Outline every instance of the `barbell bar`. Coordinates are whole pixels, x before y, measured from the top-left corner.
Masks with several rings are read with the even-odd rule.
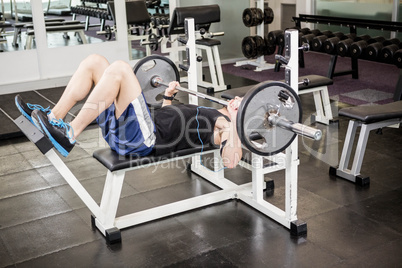
[[[226,106],[230,103],[229,102],[224,100],[207,95],[200,92],[198,92],[179,86],[177,86],[176,89],[178,89],[180,91],[185,92],[192,95],[197,96],[195,97],[206,99],[213,102]],[[159,76],[156,76],[152,77],[150,82],[153,87],[155,87],[155,88],[160,86],[169,87],[169,84],[162,80],[163,79]]]

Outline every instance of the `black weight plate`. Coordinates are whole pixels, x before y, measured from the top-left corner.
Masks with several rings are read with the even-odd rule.
[[[264,39],[265,45],[265,51],[264,55],[271,55],[275,53],[276,49],[276,44],[272,44],[269,40],[268,36],[267,35]]]
[[[250,27],[254,26],[253,23],[254,17],[254,13],[252,9],[250,8],[246,8],[243,12],[242,16],[243,22],[246,27]]]
[[[268,7],[264,9],[264,24],[271,24],[273,22],[274,18],[274,13],[272,9]]]
[[[255,58],[257,54],[257,49],[256,44],[253,37],[251,36],[247,36],[249,37],[245,37],[242,41],[242,49],[243,55],[247,58]]]
[[[286,129],[270,125],[267,119],[272,112],[278,114],[279,118],[283,118],[294,123],[300,123],[302,115],[301,105],[299,97],[291,87],[284,83],[280,82],[264,82],[255,86],[247,92],[242,101],[239,108],[236,122],[238,134],[242,144],[252,152],[261,155],[266,156],[276,154],[285,150],[296,137],[295,133]],[[283,96],[289,97],[287,102],[283,101]]]
[[[253,26],[256,26],[261,24],[264,20],[264,14],[262,10],[258,8],[254,8],[253,11],[254,9],[254,14],[255,14]]]
[[[253,37],[254,39],[254,41],[256,45],[256,53],[257,51],[256,56],[258,57],[264,55],[265,51],[265,43],[264,39],[260,36],[259,37],[258,35]]]

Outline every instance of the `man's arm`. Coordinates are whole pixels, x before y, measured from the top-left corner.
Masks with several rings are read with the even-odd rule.
[[[224,109],[224,114],[228,114],[230,118],[230,123],[222,117],[217,120],[216,125],[219,129],[221,134],[220,136],[221,148],[221,154],[223,161],[224,165],[229,168],[234,168],[238,163],[241,159],[242,155],[242,148],[240,139],[238,136],[236,125],[236,121],[238,109],[242,98],[237,97],[232,99]]]
[[[179,83],[175,81],[169,83],[169,87],[165,90],[164,96],[168,97],[172,97],[179,91],[175,88],[180,85],[179,84]],[[172,100],[166,99],[164,98],[163,100],[162,107],[173,104],[172,103]]]
[[[236,118],[231,117],[231,122],[228,122],[224,119],[226,122],[221,130],[221,156],[225,167],[232,168],[236,167],[242,157],[242,149],[241,142],[238,136],[236,125]]]

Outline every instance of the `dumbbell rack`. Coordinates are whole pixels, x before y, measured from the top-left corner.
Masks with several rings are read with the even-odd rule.
[[[328,16],[313,15],[299,14],[299,17],[293,17],[293,21],[295,22],[295,26],[301,28],[301,22],[320,24],[334,25],[343,26],[349,27],[351,34],[357,34],[357,28],[365,29],[369,29],[385,31],[398,32],[402,32],[402,23],[400,22],[387,21],[371,20],[362,19],[344,18]],[[335,73],[335,68],[337,60],[337,55],[331,55],[331,58],[328,71],[327,77],[332,79],[334,76],[338,76],[352,74],[352,78],[358,79],[358,58],[351,58],[351,70],[344,71]],[[402,100],[402,68],[400,71],[399,77],[394,95],[394,100]],[[304,61],[302,55],[300,65],[300,66],[304,66]]]
[[[88,31],[90,27],[100,27],[100,31],[104,30],[106,20],[110,20],[112,19],[106,7],[107,1],[108,0],[81,0],[82,5],[80,6],[72,6],[71,8],[72,14],[73,12],[72,20],[76,20],[76,15],[78,14],[86,16],[85,23],[85,31]],[[97,24],[90,25],[90,19],[91,17],[98,18],[100,18],[100,22],[101,23]],[[87,7],[85,3],[91,3],[92,5]],[[84,9],[87,8],[87,10]]]
[[[255,59],[250,59],[236,62],[234,66],[238,67],[240,66],[247,65],[251,65],[256,67],[255,71],[259,72],[264,70],[273,69],[275,68],[275,64],[266,63],[264,55],[262,55]],[[262,24],[256,26],[257,35],[262,36],[264,39],[264,23],[260,23]],[[256,7],[260,9],[264,10],[264,0],[256,0]]]

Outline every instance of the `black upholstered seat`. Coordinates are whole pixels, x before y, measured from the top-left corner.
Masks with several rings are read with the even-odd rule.
[[[207,38],[201,38],[203,39],[198,39],[194,42],[198,45],[202,45],[211,47],[214,46],[219,45],[222,43],[219,40]]]
[[[364,106],[359,106],[344,108],[339,111],[339,115],[345,116],[354,119],[358,120],[365,123],[371,123],[393,119],[398,118],[402,118],[402,101],[399,101],[391,103],[382,105]]]
[[[192,148],[178,151],[163,155],[157,156],[153,154],[147,156],[141,157],[137,155],[133,155],[123,156],[119,155],[114,151],[109,148],[101,149],[94,152],[93,157],[96,159],[111,171],[115,171],[128,168],[135,167],[148,164],[160,162],[161,161],[193,154],[201,152],[201,147],[197,148]],[[217,148],[215,147],[204,147],[203,152],[209,151]]]
[[[299,77],[299,82],[302,82],[305,78],[309,79],[309,83],[307,85],[303,84],[299,84],[299,90],[303,90],[317,87],[324,86],[332,85],[333,84],[333,80],[327,77],[318,75],[306,75],[308,76],[303,76]]]
[[[85,29],[85,25],[83,24],[73,24],[71,25],[52,26],[47,26],[46,28],[46,32],[57,32],[68,31],[83,30]],[[27,30],[27,35],[33,35],[35,34],[34,29],[29,29],[31,30]]]

